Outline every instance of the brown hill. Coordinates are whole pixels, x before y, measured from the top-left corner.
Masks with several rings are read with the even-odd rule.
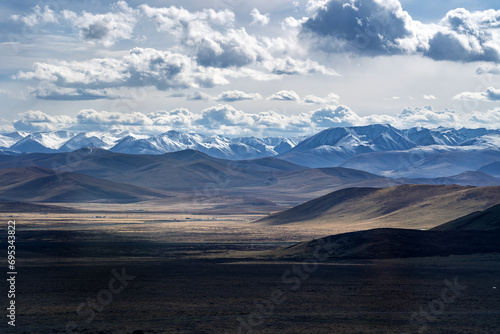
[[[0,212],[9,213],[26,212],[49,213],[62,213],[77,212],[78,210],[71,208],[61,206],[51,205],[45,205],[30,203],[21,202],[5,201],[0,201]]]
[[[275,258],[299,260],[323,261],[343,259],[377,259],[400,258],[459,255],[466,255],[482,253],[500,253],[500,244],[497,240],[500,236],[500,230],[490,231],[423,231],[403,229],[373,229],[369,230],[339,234],[308,242],[301,243],[269,252],[263,254],[268,257]]]
[[[59,171],[77,173],[121,183],[164,190],[202,195],[208,194],[222,196],[249,196],[279,202],[300,203],[347,186],[382,187],[399,183],[370,173],[344,168],[311,169],[275,158],[267,158],[252,160],[232,161],[213,158],[199,152],[189,150],[161,155],[134,155],[115,153],[103,150],[87,148],[68,153],[46,154],[29,154],[13,157],[9,156],[0,158],[0,167],[4,168],[38,166]]]
[[[500,204],[483,211],[478,211],[438,226],[432,229],[437,231],[456,230],[489,230],[500,229]]]
[[[76,173],[57,173],[52,170],[36,167],[17,168],[5,169],[0,170],[0,198],[12,201],[35,202],[91,202],[95,201],[114,202],[135,202],[148,199],[156,199],[169,197],[168,193],[158,190],[145,188],[132,185],[114,182]]]
[[[474,187],[431,185],[402,185],[394,187],[380,189],[370,188],[350,188],[337,191],[282,212],[268,216],[257,221],[258,223],[274,225],[285,224],[300,224],[304,226],[327,226],[344,231],[361,230],[376,227],[420,228],[433,228],[441,222],[459,218],[474,211],[483,210],[500,203],[500,187]]]

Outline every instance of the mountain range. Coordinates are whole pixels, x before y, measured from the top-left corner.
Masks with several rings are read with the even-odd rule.
[[[171,131],[157,135],[136,134],[125,131],[96,131],[76,133],[68,131],[26,133],[18,132],[0,134],[0,155],[13,155],[25,153],[54,153],[69,152],[86,147],[92,147],[104,149],[117,153],[153,155],[158,155],[190,149],[204,153],[214,158],[234,160],[255,159],[267,157],[275,157],[298,165],[312,168],[331,167],[342,167],[361,170],[375,174],[391,177],[431,178],[455,175],[468,171],[480,171],[498,177],[498,166],[494,163],[500,163],[500,130],[474,129],[456,129],[442,128],[430,129],[421,127],[401,130],[388,125],[375,124],[366,126],[330,128],[310,137],[269,137],[265,138],[249,137],[228,138],[220,135],[208,136],[200,134]]]

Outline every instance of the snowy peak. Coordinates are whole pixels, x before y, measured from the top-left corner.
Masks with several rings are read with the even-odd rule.
[[[216,158],[238,160],[277,156],[300,165],[312,167],[330,167],[335,166],[350,158],[364,153],[381,152],[406,151],[418,148],[428,148],[434,151],[451,149],[464,150],[487,148],[498,148],[500,144],[500,131],[483,129],[451,129],[445,128],[429,129],[421,127],[403,130],[399,130],[389,125],[374,124],[365,126],[329,128],[310,137],[285,138],[281,137],[250,137],[230,138],[220,135],[211,136],[194,133],[185,133],[173,130],[157,135],[138,134],[127,131],[94,131],[75,133],[67,131],[26,133],[18,132],[0,134],[0,148],[4,154],[25,152],[34,153],[66,152],[88,147],[94,147],[120,153],[135,154],[162,154],[186,150],[195,150]]]
[[[404,149],[409,149],[418,145],[413,142],[402,132],[389,125],[376,125],[357,127],[333,128],[325,130],[303,141],[292,150],[302,152],[323,146],[341,147],[345,152],[360,153],[364,153],[372,151],[384,151]]]

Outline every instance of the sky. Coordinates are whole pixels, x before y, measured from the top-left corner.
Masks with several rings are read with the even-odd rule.
[[[496,1],[449,0],[342,0],[254,1],[232,0],[200,1],[88,1],[64,0],[20,1],[0,3],[0,131],[56,131],[127,130],[144,133],[159,133],[171,130],[223,135],[288,136],[308,135],[329,127],[363,125],[381,123],[403,128],[418,126],[440,127],[500,128],[500,4]]]

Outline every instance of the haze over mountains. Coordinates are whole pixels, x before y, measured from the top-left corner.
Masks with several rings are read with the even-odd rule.
[[[235,160],[252,159],[275,156],[280,159],[311,168],[339,166],[366,171],[375,174],[394,177],[431,178],[455,175],[468,171],[480,170],[485,173],[499,177],[495,163],[500,163],[500,130],[439,128],[435,129],[419,128],[400,130],[388,125],[368,125],[370,126],[330,128],[308,138],[285,138],[279,137],[261,138],[251,137],[229,138],[219,135],[211,136],[173,131],[154,136],[117,131],[72,133],[67,131],[27,133],[19,132],[0,135],[0,154],[9,155],[24,153],[49,153],[68,152],[87,147],[93,147],[105,149],[118,153],[156,155],[190,149],[204,153],[215,158]]]

